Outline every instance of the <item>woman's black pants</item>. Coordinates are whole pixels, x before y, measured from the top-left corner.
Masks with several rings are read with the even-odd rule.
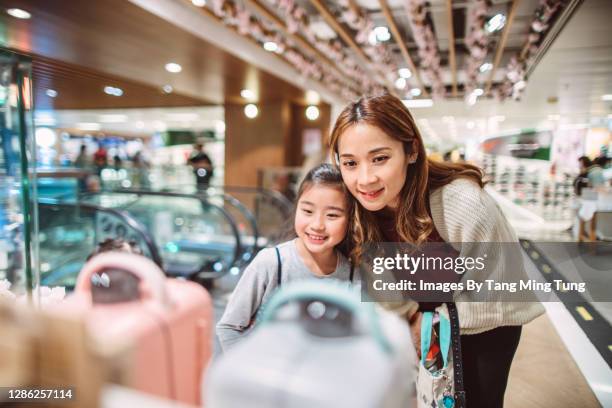
[[[466,408],[503,408],[504,395],[511,365],[513,359],[520,340],[522,326],[505,326],[475,335],[462,335],[461,340],[464,380],[466,395]]]

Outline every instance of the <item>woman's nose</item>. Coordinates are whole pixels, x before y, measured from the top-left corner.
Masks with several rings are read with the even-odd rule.
[[[361,185],[365,186],[373,183],[376,182],[376,176],[373,170],[368,166],[365,165],[360,167],[358,174],[358,184]]]

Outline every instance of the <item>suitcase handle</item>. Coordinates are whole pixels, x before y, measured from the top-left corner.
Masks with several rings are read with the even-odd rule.
[[[316,301],[319,300],[345,309],[354,314],[367,323],[370,332],[383,351],[387,353],[391,353],[392,349],[382,330],[374,304],[370,302],[360,302],[356,297],[358,293],[343,286],[333,284],[329,282],[304,281],[293,285],[284,287],[274,295],[264,307],[262,316],[260,321],[260,325],[264,325],[272,321],[278,309],[291,301],[310,300]]]
[[[99,254],[90,259],[83,267],[78,276],[75,288],[75,293],[80,293],[91,294],[91,279],[94,274],[110,269],[119,269],[131,273],[140,278],[139,290],[142,297],[152,299],[165,306],[169,305],[168,297],[166,291],[166,278],[159,266],[147,258],[143,256],[127,253],[112,252]]]

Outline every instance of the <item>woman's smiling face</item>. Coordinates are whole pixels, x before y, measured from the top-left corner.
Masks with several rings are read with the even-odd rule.
[[[338,153],[339,163],[343,179],[352,195],[369,211],[377,211],[387,207],[396,208],[399,201],[400,192],[405,183],[408,164],[416,158],[416,153],[410,156],[405,153],[402,142],[393,138],[378,128],[364,123],[359,123],[349,127],[338,139]]]

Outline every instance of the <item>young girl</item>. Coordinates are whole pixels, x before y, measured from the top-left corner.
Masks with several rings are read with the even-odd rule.
[[[273,247],[261,250],[245,271],[234,291],[223,315],[217,326],[217,333],[223,349],[225,350],[241,339],[250,329],[261,306],[265,304],[276,288],[289,282],[304,279],[328,279],[332,278],[348,281],[353,281],[353,273],[346,256],[346,235],[351,202],[339,171],[333,165],[323,164],[309,171],[299,187],[294,213],[294,226],[296,238]]]

